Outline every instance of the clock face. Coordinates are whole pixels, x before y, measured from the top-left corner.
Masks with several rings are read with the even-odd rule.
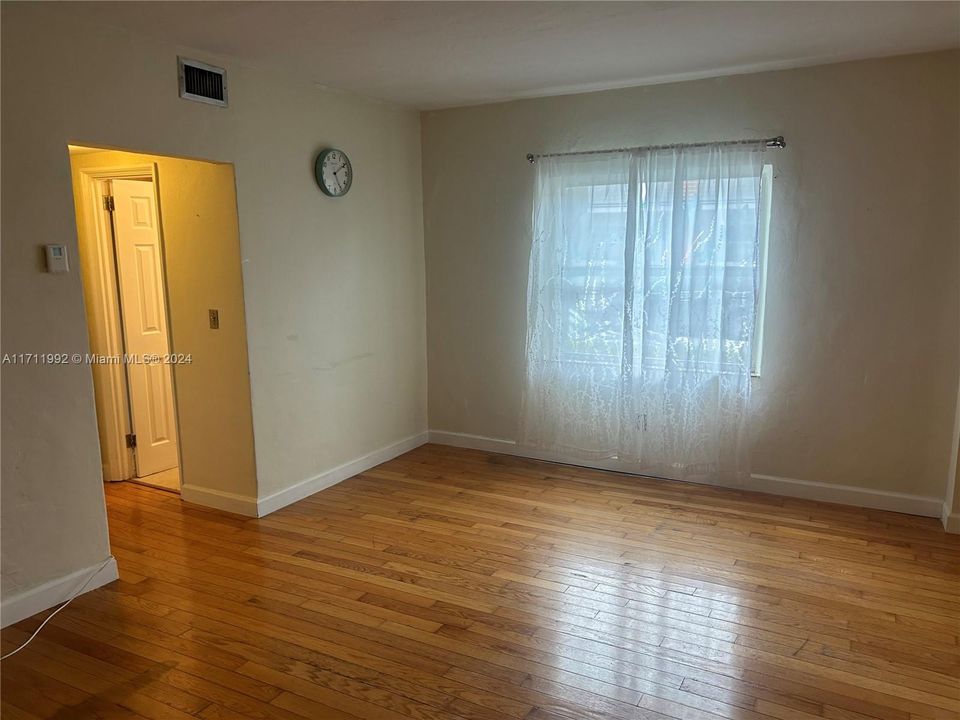
[[[316,161],[315,170],[316,181],[324,193],[332,197],[338,197],[346,194],[352,185],[352,168],[350,162],[345,153],[336,149],[326,149],[319,154]]]

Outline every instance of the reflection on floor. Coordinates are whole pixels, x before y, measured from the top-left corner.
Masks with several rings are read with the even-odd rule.
[[[81,596],[56,615],[25,650],[3,662],[0,714],[4,718],[226,720],[820,720],[960,720],[960,596],[960,536],[945,535],[939,520],[590,470],[428,444],[258,520],[185,503],[172,494],[122,482],[105,486],[111,545],[122,579]],[[47,612],[3,629],[0,652],[9,652],[30,637]]]
[[[180,476],[178,466],[161,472],[133,479],[131,481],[161,489],[180,493]]]

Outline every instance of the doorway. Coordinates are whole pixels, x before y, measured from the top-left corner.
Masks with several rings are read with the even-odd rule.
[[[85,284],[87,293],[91,294],[90,341],[105,480],[128,480],[179,493],[181,484],[177,417],[173,370],[176,355],[172,355],[160,210],[155,166],[82,171],[80,195],[87,209],[93,209],[81,261],[85,278],[96,277],[102,282]]]
[[[249,514],[257,513],[257,488],[235,169],[231,163],[71,144],[69,148],[77,222],[80,268],[83,286],[98,431],[104,480],[143,482],[179,491],[183,501]],[[122,363],[125,352],[146,363]],[[123,272],[132,267],[133,282],[127,282]]]

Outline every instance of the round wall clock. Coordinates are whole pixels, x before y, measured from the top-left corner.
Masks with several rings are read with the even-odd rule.
[[[343,151],[332,148],[328,148],[321,151],[317,157],[315,164],[315,175],[316,181],[322,191],[330,197],[339,197],[345,195],[350,189],[352,182],[352,167],[348,158]]]

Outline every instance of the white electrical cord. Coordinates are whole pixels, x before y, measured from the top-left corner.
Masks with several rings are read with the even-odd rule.
[[[96,569],[76,591],[45,619],[29,638],[23,644],[12,651],[0,657],[0,661],[7,659],[23,649],[36,637],[47,623],[70,603],[74,599],[82,593],[93,579],[114,559],[111,555]]]

